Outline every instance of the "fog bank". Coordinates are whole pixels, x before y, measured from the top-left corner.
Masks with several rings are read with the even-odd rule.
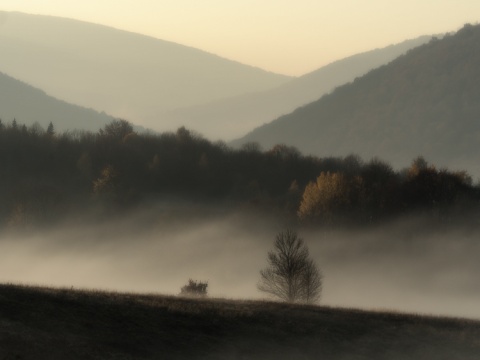
[[[283,223],[251,214],[212,212],[204,211],[203,217],[195,218],[187,213],[184,217],[170,216],[168,210],[142,213],[118,221],[86,226],[72,225],[40,233],[2,234],[0,242],[0,282],[4,282],[55,286],[169,294],[177,294],[190,278],[209,282],[209,296],[216,297],[263,299],[264,295],[256,289],[260,269],[266,266],[266,256],[272,245],[276,233],[284,229]],[[325,305],[382,310],[390,310],[476,318],[480,319],[480,284],[478,280],[480,247],[478,231],[471,228],[453,226],[445,229],[427,229],[427,223],[419,219],[411,219],[360,231],[347,230],[327,231],[300,229],[299,233],[305,240],[324,277],[324,283],[321,303]]]

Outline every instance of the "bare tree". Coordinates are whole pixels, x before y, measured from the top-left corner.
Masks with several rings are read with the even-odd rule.
[[[299,238],[296,232],[291,230],[286,230],[277,234],[274,244],[274,250],[268,253],[268,267],[260,271],[261,279],[258,285],[259,290],[287,302],[293,302],[314,303],[319,300],[322,286],[322,277],[320,272],[314,262],[309,257],[309,251],[303,240]]]
[[[302,291],[301,296],[303,302],[308,303],[315,303],[319,301],[321,293],[322,287],[322,276],[314,261],[310,259],[308,260],[301,278],[301,287]]]

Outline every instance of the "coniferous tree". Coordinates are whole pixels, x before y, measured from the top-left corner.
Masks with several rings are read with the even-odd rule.
[[[52,122],[50,122],[47,128],[47,135],[51,136],[55,135],[55,132],[54,127]]]

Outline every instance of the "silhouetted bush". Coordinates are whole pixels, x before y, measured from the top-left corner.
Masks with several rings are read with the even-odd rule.
[[[180,296],[199,297],[205,297],[207,296],[207,292],[208,282],[203,282],[195,280],[189,279],[189,283],[181,288]]]

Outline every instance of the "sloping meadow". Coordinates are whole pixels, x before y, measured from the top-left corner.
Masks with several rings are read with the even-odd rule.
[[[366,312],[323,307],[294,305],[253,301],[205,300],[160,296],[81,291],[65,289],[37,288],[2,285],[0,289],[0,357],[6,358],[65,359],[244,359],[347,359],[453,359],[477,359],[480,352],[480,323],[468,320],[428,317],[382,312]]]

